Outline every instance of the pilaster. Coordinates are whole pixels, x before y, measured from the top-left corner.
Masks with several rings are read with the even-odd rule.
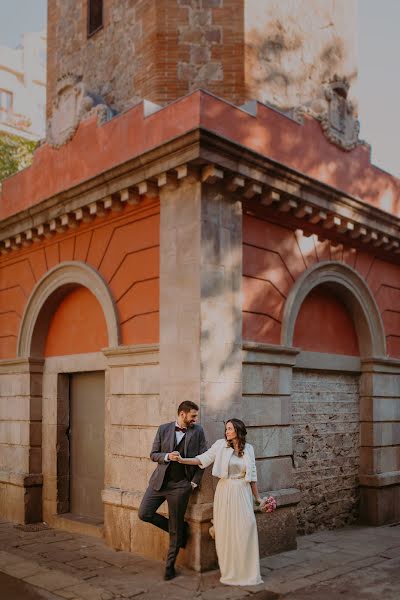
[[[367,358],[362,361],[362,370],[360,390],[360,418],[361,422],[360,477],[361,494],[360,499],[360,512],[362,520],[373,525],[380,525],[400,520],[400,430],[399,426],[400,416],[400,361],[386,358]]]

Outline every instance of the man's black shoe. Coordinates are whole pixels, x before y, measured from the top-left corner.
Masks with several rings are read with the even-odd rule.
[[[164,580],[168,581],[176,577],[176,572],[174,567],[167,567],[165,571]]]
[[[182,543],[181,547],[184,548],[186,547],[188,539],[189,533],[189,525],[185,520],[183,530]]]

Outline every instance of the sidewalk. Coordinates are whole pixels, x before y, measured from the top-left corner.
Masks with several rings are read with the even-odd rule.
[[[400,600],[400,524],[376,528],[366,527],[355,527],[320,533],[298,538],[298,549],[266,558],[261,561],[265,584],[256,588],[242,588],[221,586],[218,571],[202,574],[181,570],[180,576],[170,582],[163,582],[164,565],[126,552],[114,551],[98,539],[51,529],[42,529],[38,531],[26,531],[4,521],[0,526],[0,597],[4,600],[46,599],[89,600],[120,600],[134,598],[141,600],[188,600],[194,598],[202,600],[272,600],[278,598],[290,600],[370,600],[375,599]],[[6,589],[25,590],[20,596],[17,591],[10,596]]]

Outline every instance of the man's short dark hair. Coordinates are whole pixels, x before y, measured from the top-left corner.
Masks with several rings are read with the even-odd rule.
[[[181,411],[182,411],[186,414],[190,412],[191,410],[195,410],[198,411],[199,409],[198,405],[191,401],[186,400],[181,403],[178,407],[177,412],[178,416]]]

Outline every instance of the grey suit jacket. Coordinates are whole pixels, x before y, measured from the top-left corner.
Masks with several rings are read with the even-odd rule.
[[[165,455],[174,450],[175,444],[175,421],[170,423],[160,425],[158,429],[155,437],[150,455],[151,459],[158,464],[150,479],[149,484],[154,490],[161,490],[166,472],[170,463],[165,463]],[[185,457],[189,458],[193,458],[207,450],[207,443],[205,437],[203,428],[199,425],[195,425],[187,429],[184,441],[184,449]],[[185,465],[185,471],[187,479],[199,485],[203,474],[203,470],[196,466]]]

